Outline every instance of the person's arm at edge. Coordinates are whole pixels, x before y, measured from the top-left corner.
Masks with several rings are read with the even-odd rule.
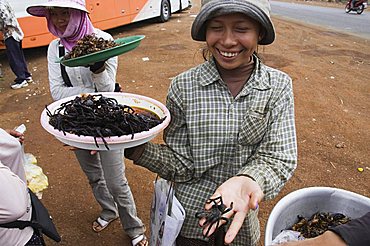
[[[321,235],[314,238],[307,239],[300,241],[284,243],[285,244],[279,244],[279,246],[345,246],[347,245],[340,236],[339,236],[335,233],[331,231],[326,231],[325,233]]]
[[[0,192],[1,196],[0,203],[0,223],[5,223],[15,221],[27,212],[28,193],[26,185],[17,175],[10,171],[10,169],[2,164],[0,160]]]
[[[171,121],[168,127],[164,131],[164,141],[167,143],[171,143],[171,147],[167,144],[157,144],[150,142],[140,146],[129,149],[125,149],[125,156],[129,159],[133,160],[134,164],[142,166],[158,174],[163,178],[176,181],[177,182],[186,182],[194,176],[194,166],[192,160],[192,155],[187,136],[187,128],[183,114],[182,104],[181,81],[183,80],[176,77],[172,82],[168,93],[166,105],[171,114]]]
[[[366,213],[366,214],[359,218],[354,219],[345,224],[329,228],[325,233],[317,237],[308,239],[302,241],[292,242],[281,244],[281,246],[321,246],[319,245],[328,246],[346,246],[344,245],[359,246],[370,245],[370,212]]]

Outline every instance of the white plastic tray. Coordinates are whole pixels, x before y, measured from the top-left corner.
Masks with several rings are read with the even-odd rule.
[[[122,149],[136,146],[147,142],[157,136],[161,131],[167,127],[170,121],[170,114],[167,108],[160,102],[154,99],[140,95],[127,93],[107,92],[90,94],[101,94],[106,97],[114,98],[121,104],[133,107],[138,107],[149,110],[157,114],[161,118],[166,117],[166,119],[160,124],[152,128],[148,131],[146,131],[135,133],[132,140],[132,134],[128,135],[106,137],[104,138],[108,145],[110,150]],[[96,138],[99,147],[97,147],[93,136],[80,136],[73,134],[63,132],[56,129],[51,125],[49,123],[49,118],[45,108],[41,115],[40,121],[43,128],[63,143],[77,148],[91,150],[107,150],[101,138]],[[49,110],[53,113],[59,108],[62,103],[72,100],[77,96],[71,96],[54,102],[47,106]]]

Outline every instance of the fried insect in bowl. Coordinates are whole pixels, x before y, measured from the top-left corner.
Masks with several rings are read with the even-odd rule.
[[[107,49],[112,48],[117,46],[117,42],[116,44],[113,40],[106,40],[101,37],[97,37],[93,34],[89,35],[87,35],[83,38],[77,41],[77,44],[73,47],[71,51],[66,54],[63,59],[66,60],[75,58]]]
[[[136,35],[134,36],[129,36],[116,39],[108,42],[112,42],[115,44],[104,45],[104,49],[98,51],[96,50],[100,48],[90,48],[90,50],[85,52],[79,47],[77,51],[69,52],[72,53],[58,59],[56,62],[68,67],[87,66],[95,63],[100,61],[104,61],[116,56],[124,54],[137,48],[141,42],[145,37],[144,35]],[[91,52],[89,51],[93,51],[95,52],[83,55],[85,53]],[[74,58],[70,57],[72,56],[77,56]],[[114,47],[109,47],[112,45]]]
[[[299,232],[305,238],[311,238],[316,237],[322,234],[329,229],[329,227],[337,226],[339,225],[348,223],[352,219],[347,216],[341,213],[318,212],[308,218],[297,214],[298,221],[293,225],[291,229]]]
[[[63,99],[48,105],[41,114],[41,123],[45,130],[54,135],[57,139],[66,144],[83,149],[95,150],[120,149],[128,147],[132,147],[149,141],[157,135],[169,124],[170,116],[168,109],[161,103],[151,98],[135,94],[107,92],[108,93],[93,93],[86,95],[75,96]]]
[[[339,213],[353,219],[359,218],[365,214],[370,210],[370,198],[364,196],[350,191],[332,187],[308,187],[296,190],[288,194],[278,201],[272,210],[267,221],[265,228],[265,245],[271,245],[276,236],[284,230],[293,226],[297,221],[297,214],[302,217],[309,218],[318,212],[325,212],[331,214],[341,221],[341,215],[334,215]],[[302,225],[307,223],[301,221]]]

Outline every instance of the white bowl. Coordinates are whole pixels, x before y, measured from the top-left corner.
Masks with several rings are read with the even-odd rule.
[[[167,108],[160,102],[154,99],[140,95],[127,93],[107,92],[101,93],[89,93],[92,94],[101,94],[106,97],[113,98],[117,100],[119,104],[127,105],[133,107],[139,107],[153,112],[161,118],[166,117],[166,119],[160,124],[152,128],[148,131],[139,132],[134,134],[132,139],[132,134],[128,135],[106,137],[104,138],[108,145],[110,150],[122,149],[136,146],[147,142],[157,136],[161,131],[167,127],[170,121],[170,114]],[[41,124],[45,130],[56,137],[60,141],[66,144],[77,148],[91,150],[107,150],[101,138],[97,137],[96,140],[98,144],[97,147],[93,136],[80,136],[73,134],[63,132],[56,129],[51,125],[49,123],[49,118],[45,108],[41,114],[41,118],[40,120]],[[62,103],[75,99],[76,96],[71,96],[54,102],[46,107],[53,113],[59,108]]]
[[[341,189],[329,187],[309,187],[307,188],[300,189],[290,193],[281,199],[274,207],[269,216],[265,229],[265,246],[270,246],[273,240],[282,230],[290,228],[293,224],[297,222],[297,215],[301,215],[305,217],[311,217],[314,213],[318,212],[341,213],[353,219],[361,217],[370,211],[370,198],[360,195],[356,193]]]

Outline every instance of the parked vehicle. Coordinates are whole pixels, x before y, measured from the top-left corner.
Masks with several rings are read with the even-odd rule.
[[[345,12],[348,13],[352,11],[354,11],[358,14],[361,14],[367,6],[367,1],[365,0],[359,0],[354,3],[354,6],[352,3],[353,0],[349,0],[345,7]]]
[[[157,18],[158,21],[165,22],[170,19],[171,14],[185,9],[190,7],[190,0],[102,0],[86,0],[86,7],[90,13],[89,15],[95,27],[104,30],[113,28],[128,24],[153,18]],[[25,35],[22,44],[24,48],[30,48],[48,45],[55,37],[48,31],[45,18],[40,18],[29,15],[26,11],[27,6],[44,2],[44,0],[8,0],[15,12],[16,16]],[[0,37],[0,49],[5,49],[3,42]]]

